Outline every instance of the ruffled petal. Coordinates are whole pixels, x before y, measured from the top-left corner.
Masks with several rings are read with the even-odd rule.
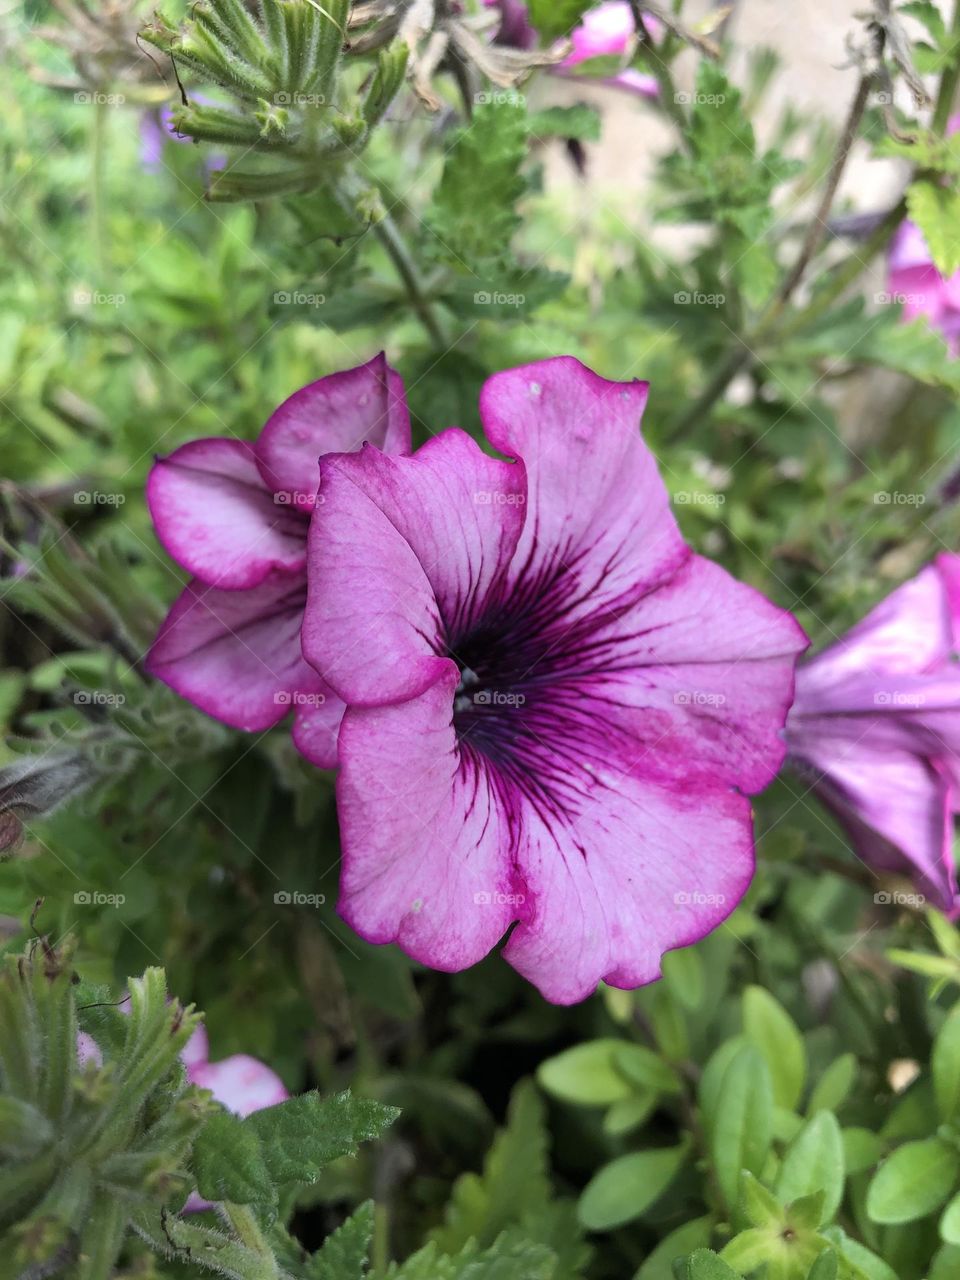
[[[513,931],[502,955],[553,1003],[568,1004],[583,1000],[600,982],[630,989],[659,978],[663,953],[693,943],[712,931],[731,913],[747,889],[754,871],[752,812],[747,798],[719,787],[671,788],[585,761],[588,783],[578,782],[581,801],[566,814],[528,801],[524,804],[515,861],[525,887],[528,915]]]
[[[294,393],[275,411],[266,424],[255,447],[256,460],[266,487],[295,506],[310,512],[315,503],[319,477],[318,461],[323,454],[352,452],[367,442],[390,454],[410,452],[411,428],[402,379],[380,353],[365,365],[321,378]]]
[[[302,575],[275,575],[250,591],[223,591],[191,581],[173,605],[147,658],[147,670],[208,714],[236,728],[252,732],[264,731],[283,719],[296,706],[323,707],[330,691],[301,656],[299,634],[303,616],[305,589]],[[339,718],[340,708],[335,702],[330,711]]]
[[[525,488],[523,467],[487,457],[465,433],[454,430],[443,432],[409,457],[389,457],[368,446],[358,454],[332,455],[322,460],[321,502],[311,523],[309,546],[309,588],[303,635],[304,654],[347,704],[380,704],[416,696],[432,685],[451,660],[445,656],[447,638],[459,634],[482,613],[516,546],[523,520]]]
[[[485,762],[460,753],[452,722],[453,695],[458,676],[453,669],[415,699],[391,706],[347,709],[341,733],[338,799],[343,857],[339,913],[361,936],[374,943],[398,942],[413,958],[440,970],[455,971],[478,962],[496,943],[523,904],[511,857],[512,839],[508,819],[490,781]]]
[[[276,502],[258,472],[252,444],[237,440],[211,438],[188,443],[154,464],[147,485],[147,500],[160,540],[170,555],[203,583],[225,589],[243,589],[257,586],[275,569],[298,570],[305,564],[307,521],[298,513]]]

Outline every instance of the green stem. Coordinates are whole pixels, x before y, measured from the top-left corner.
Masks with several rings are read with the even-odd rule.
[[[263,1276],[277,1275],[278,1271],[274,1252],[268,1244],[250,1207],[229,1202],[223,1202],[219,1208],[233,1230],[239,1242],[246,1248],[264,1260]]]
[[[108,107],[103,94],[98,92],[94,97],[90,144],[91,148],[91,196],[90,203],[91,233],[94,257],[101,287],[106,286],[107,252],[107,240],[104,207],[104,198],[107,116]]]
[[[372,1245],[371,1273],[374,1280],[380,1280],[386,1273],[389,1262],[389,1215],[386,1205],[378,1202],[375,1206],[374,1213],[374,1229]]]
[[[428,299],[422,289],[416,265],[393,219],[388,214],[375,224],[374,230],[391,260],[406,289],[410,303],[437,349],[445,350],[448,344]]]

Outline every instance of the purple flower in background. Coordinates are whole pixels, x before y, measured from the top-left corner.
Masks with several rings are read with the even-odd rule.
[[[155,463],[147,484],[147,500],[161,543],[193,577],[172,607],[148,655],[147,669],[211,716],[245,731],[265,731],[295,710],[294,738],[303,755],[322,768],[336,765],[336,736],[344,706],[300,654],[300,630],[306,593],[306,541],[310,515],[317,499],[318,459],[323,452],[351,450],[370,440],[388,453],[410,450],[410,424],[401,380],[381,354],[365,365],[320,379],[295,393],[274,412],[255,444],[231,438],[210,438],[188,443]]]
[[[632,7],[626,0],[607,0],[584,14],[582,21],[571,33],[572,50],[556,69],[557,74],[565,74],[580,64],[599,57],[627,57],[632,52],[636,29]],[[528,50],[538,42],[536,32],[530,23],[526,5],[520,0],[484,0],[488,5],[500,8],[501,24],[496,37],[498,43]],[[597,76],[599,82],[652,98],[659,96],[659,85],[656,77],[631,68],[626,68],[614,74]],[[650,31],[655,20],[648,18],[644,21],[651,24]]]
[[[955,656],[960,640],[960,557],[944,554],[880,603],[842,639],[797,668],[796,699],[786,726],[791,760],[814,779],[815,791],[845,827],[859,856],[874,870],[910,875],[924,895],[945,911],[954,909],[957,891],[952,851],[953,819],[960,773],[960,668]]]
[[[311,522],[304,654],[347,705],[341,730],[338,799],[343,855],[340,914],[373,943],[398,942],[413,958],[449,972],[477,963],[515,923],[503,955],[553,1002],[583,999],[602,980],[629,989],[658,977],[663,952],[700,939],[730,914],[752,878],[754,859],[750,795],[768,784],[783,759],[782,729],[792,696],[794,659],[807,643],[795,619],[685,545],[656,466],[638,431],[648,386],[605,381],[569,357],[498,373],[484,386],[479,407],[488,441],[513,462],[491,457],[459,429],[444,431],[411,456],[389,456],[374,447],[321,460],[321,498]]]
[[[926,316],[931,326],[942,333],[952,354],[960,355],[960,270],[947,277],[942,276],[936,267],[924,236],[915,223],[907,219],[900,225],[891,242],[888,259],[888,289],[893,301],[902,301],[904,318],[911,319],[920,315]],[[948,136],[960,130],[960,114],[950,118],[947,130]]]
[[[163,152],[169,143],[194,145],[193,139],[180,133],[174,124],[172,107],[163,106],[157,109],[145,110],[140,117],[140,161],[143,168],[152,171],[159,170],[163,163]],[[224,167],[228,159],[223,152],[204,152],[203,167],[205,172]],[[195,105],[215,105],[211,99],[201,94],[194,94],[191,101]]]
[[[888,290],[894,301],[902,301],[904,318],[911,319],[919,315],[925,315],[933,327],[942,333],[952,354],[960,354],[960,270],[949,277],[943,277],[935,266],[923,235],[913,222],[906,220],[900,225],[892,241],[888,261]]]

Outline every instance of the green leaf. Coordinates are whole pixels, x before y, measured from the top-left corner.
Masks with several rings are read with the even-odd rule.
[[[843,1144],[840,1129],[832,1113],[823,1110],[808,1121],[787,1150],[777,1178],[776,1191],[781,1200],[788,1202],[823,1191],[824,1195],[822,1223],[833,1219],[842,1199],[845,1178]]]
[[[239,1204],[270,1204],[276,1200],[276,1189],[265,1162],[258,1135],[237,1116],[224,1110],[212,1115],[207,1121],[193,1146],[191,1163],[198,1191],[203,1198],[215,1202],[230,1201]]]
[[[681,1084],[674,1070],[654,1052],[647,1047],[620,1041],[614,1053],[614,1062],[617,1069],[631,1082],[642,1089],[677,1094],[681,1092]]]
[[[847,1236],[838,1226],[832,1226],[824,1229],[822,1234],[836,1246],[842,1258],[859,1271],[856,1280],[860,1280],[861,1275],[867,1280],[899,1280],[893,1270],[881,1259],[863,1245]]]
[[[686,1262],[686,1270],[684,1274],[684,1280],[739,1280],[737,1274],[715,1253],[705,1248],[694,1252]]]
[[[808,1274],[807,1280],[837,1280],[838,1274],[838,1257],[834,1249],[827,1249],[820,1255]]]
[[[316,1092],[309,1092],[249,1115],[242,1123],[259,1137],[265,1164],[275,1184],[312,1185],[330,1162],[342,1156],[355,1154],[360,1143],[377,1139],[400,1114],[396,1109],[368,1099],[355,1098],[347,1091],[324,1098]]]
[[[711,1154],[720,1187],[729,1206],[736,1205],[741,1173],[744,1168],[759,1177],[770,1147],[773,1112],[772,1082],[767,1064],[757,1049],[747,1044],[739,1050],[726,1069],[717,1100],[715,1120],[712,1127]]]
[[[311,1258],[306,1268],[307,1280],[361,1280],[366,1271],[374,1224],[374,1205],[371,1200],[363,1204],[325,1240],[321,1248]]]
[[[613,1229],[639,1216],[657,1200],[676,1175],[686,1159],[689,1144],[685,1142],[675,1147],[627,1154],[610,1162],[591,1179],[581,1196],[578,1207],[579,1220],[588,1230],[601,1231]]]
[[[434,1241],[398,1267],[394,1263],[387,1271],[387,1280],[554,1280],[557,1259],[547,1247],[524,1239],[513,1231],[502,1234],[487,1250],[481,1250],[475,1241],[470,1241],[454,1256],[445,1256]]]
[[[633,1090],[625,1074],[616,1065],[616,1055],[622,1050],[630,1047],[627,1042],[611,1038],[591,1041],[575,1046],[543,1062],[537,1070],[537,1079],[542,1088],[554,1097],[569,1103],[593,1106],[606,1106],[632,1097]]]
[[[674,1280],[673,1262],[693,1251],[709,1245],[712,1236],[713,1220],[709,1215],[688,1222],[675,1229],[661,1241],[638,1270],[633,1280]]]
[[[579,23],[583,15],[591,6],[591,0],[530,0],[528,8],[531,25],[540,33],[543,39],[548,41],[567,34]]]
[[[544,1210],[551,1200],[547,1165],[547,1137],[544,1125],[544,1105],[531,1081],[526,1081],[517,1086],[511,1098],[507,1126],[498,1133],[485,1160],[482,1174],[466,1173],[456,1181],[446,1212],[444,1224],[433,1231],[430,1236],[445,1252],[453,1254],[474,1237],[482,1245],[491,1244],[504,1229],[518,1222],[527,1215]]]
[[[436,239],[431,252],[459,269],[489,278],[491,291],[496,285],[496,269],[507,275],[514,265],[507,260],[510,243],[520,219],[515,207],[528,185],[521,172],[527,149],[527,122],[524,108],[519,102],[499,100],[478,105],[470,123],[457,131],[446,156],[443,173],[424,220]]]
[[[926,179],[918,179],[907,190],[907,204],[909,215],[923,233],[935,265],[944,276],[952,275],[960,266],[960,193],[953,187]]]
[[[948,1244],[960,1246],[960,1191],[950,1201],[940,1219],[939,1227],[941,1238]]]
[[[691,1012],[697,1011],[704,999],[704,970],[700,954],[694,946],[667,952],[662,959],[662,972],[664,981],[680,1003]]]
[[[928,1275],[927,1280],[955,1280],[960,1273],[960,1247],[949,1244],[945,1244],[935,1255]]]
[[[957,1119],[960,1114],[960,1005],[956,1005],[947,1017],[936,1038],[932,1049],[931,1064],[935,1097],[941,1119],[948,1123]]]
[[[950,1195],[960,1171],[960,1156],[955,1147],[937,1137],[905,1143],[882,1163],[870,1183],[866,1203],[867,1214],[875,1223],[893,1224],[914,1221],[939,1208]]]
[[[883,1155],[884,1145],[882,1141],[873,1131],[860,1127],[842,1129],[841,1136],[843,1144],[845,1168],[848,1176],[863,1172],[877,1164]]]
[[[851,1053],[845,1053],[836,1058],[826,1069],[812,1091],[807,1109],[808,1115],[815,1115],[819,1110],[836,1111],[847,1098],[856,1078],[858,1064],[855,1055]]]
[[[748,1171],[744,1170],[741,1176],[741,1207],[746,1218],[753,1226],[764,1227],[782,1223],[785,1217],[784,1207],[779,1200]]]
[[[531,113],[528,122],[530,136],[534,138],[545,138],[556,137],[586,141],[598,141],[601,134],[601,116],[598,110],[585,104],[580,103],[567,106],[553,106]]]
[[[806,1074],[806,1053],[801,1034],[790,1016],[770,993],[758,986],[748,986],[743,997],[744,1035],[764,1056],[771,1074],[775,1103],[790,1110],[795,1108],[802,1092]]]

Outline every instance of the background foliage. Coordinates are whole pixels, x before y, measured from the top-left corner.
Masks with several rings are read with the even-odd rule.
[[[816,645],[830,640],[943,546],[955,550],[959,367],[938,335],[880,297],[875,265],[908,206],[946,274],[960,265],[956,146],[942,140],[958,77],[957,20],[922,2],[902,6],[908,39],[882,5],[856,38],[847,122],[764,108],[777,60],[758,47],[732,72],[733,46],[716,22],[691,32],[681,13],[633,56],[661,79],[660,103],[636,102],[635,147],[644,148],[644,113],[663,112],[676,128],[639,221],[573,215],[569,189],[589,180],[604,110],[556,99],[547,69],[516,88],[490,82],[488,56],[429,78],[416,41],[343,55],[329,25],[346,23],[348,4],[265,3],[270,21],[317,23],[314,63],[297,63],[295,35],[246,30],[241,2],[147,9],[32,1],[5,26],[0,383],[3,438],[0,716],[18,778],[0,799],[25,836],[0,867],[0,905],[7,958],[0,995],[1,1274],[183,1275],[211,1265],[226,1275],[413,1280],[714,1280],[746,1274],[777,1280],[946,1280],[960,1272],[960,943],[955,926],[859,865],[802,780],[786,772],[757,804],[758,874],[743,906],[704,943],[666,958],[663,981],[632,994],[607,989],[572,1010],[548,1006],[496,957],[459,976],[423,972],[395,949],[363,944],[335,916],[338,847],[331,781],[296,757],[284,729],[249,739],[217,725],[144,676],[140,660],[179,584],[150,527],[142,489],[153,455],[205,434],[253,438],[278,402],[306,382],[385,350],[406,379],[419,439],[449,424],[477,431],[477,389],[498,368],[569,351],[609,378],[648,377],[653,386],[645,424],[689,542],[797,614]],[[203,1010],[216,1056],[250,1052],[274,1066],[295,1098],[267,1120],[231,1118],[185,1082],[175,1054],[193,1016],[166,1002],[164,984]],[[856,144],[905,161],[904,198],[864,225],[838,221],[830,185]],[[887,370],[896,406],[882,430],[856,420],[843,389]],[[930,88],[930,109],[900,112],[886,91],[904,78],[903,50]],[[531,6],[546,39],[572,29],[585,4]],[[104,1037],[105,1064],[83,1068],[74,1057],[77,1025]],[[173,1212],[194,1184],[222,1210],[180,1220]],[[641,228],[653,220],[689,229],[669,254]],[[128,988],[144,1006],[139,1029],[109,1006]],[[572,170],[566,185],[544,180],[558,164]]]

